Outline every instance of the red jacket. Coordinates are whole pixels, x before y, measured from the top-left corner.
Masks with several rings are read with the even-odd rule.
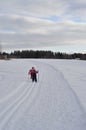
[[[32,67],[29,71],[29,72],[27,73],[31,75],[31,79],[34,73],[38,73],[37,69],[36,71],[35,68]]]

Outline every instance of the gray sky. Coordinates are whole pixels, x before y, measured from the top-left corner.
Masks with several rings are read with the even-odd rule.
[[[75,52],[86,52],[86,0],[64,0],[15,0],[1,0],[0,3],[0,41],[2,48],[2,50],[11,51],[19,49],[37,49],[42,50],[40,49],[56,51]]]

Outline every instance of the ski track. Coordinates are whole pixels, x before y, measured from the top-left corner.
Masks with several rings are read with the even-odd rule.
[[[8,125],[9,130],[11,130],[11,128],[9,122],[12,122],[13,124],[12,119],[12,117],[14,121],[15,119],[16,123],[18,119],[19,121],[19,119],[22,115],[21,111],[19,115],[19,109],[22,109],[23,114],[26,110],[27,108],[28,110],[28,112],[32,105],[33,107],[34,103],[35,102],[36,102],[38,95],[38,91],[39,93],[40,89],[37,84],[37,87],[35,83],[35,86],[34,84],[30,87],[35,87],[33,89],[35,90],[31,90],[32,92],[30,94],[26,93],[28,94],[24,97],[23,98],[22,102],[23,101],[20,105],[20,101],[18,105],[20,107],[16,107],[14,112],[12,112],[12,113],[8,119],[7,118],[7,122],[5,122],[5,125],[2,125],[5,126],[6,125],[7,127]],[[25,105],[25,109],[24,107]],[[17,113],[17,117],[16,115]],[[4,127],[3,127],[3,128],[4,128]]]
[[[82,106],[81,107],[81,103],[79,101],[77,96],[76,95],[76,94],[69,84],[67,80],[65,78],[63,74],[60,70],[57,69],[53,66],[47,63],[46,64],[53,69],[57,74],[56,74],[57,76],[58,77],[57,73],[58,75],[59,73],[59,78],[60,76],[63,80],[65,84],[64,85],[66,84],[66,88],[67,86],[68,88],[73,94],[78,104],[84,112],[85,112]],[[83,75],[83,77],[84,77],[84,76]]]
[[[56,69],[51,65],[33,60],[30,60],[32,61],[28,61],[32,64],[36,64],[34,65],[41,70],[39,71],[40,77],[37,83],[33,83],[28,81],[22,81],[19,86],[6,96],[0,100],[0,130],[48,130],[81,130],[81,129],[84,124],[83,130],[86,130],[85,119],[85,117],[83,118],[84,113],[80,103],[79,102],[75,94],[63,76],[61,72]],[[6,72],[1,72],[0,76],[0,80],[6,80],[5,73]],[[16,82],[15,78],[13,82],[13,76],[11,81],[10,79],[10,71],[9,74],[9,81],[11,85]],[[73,103],[74,107],[71,107]],[[63,80],[61,84],[61,79]],[[80,118],[80,121],[77,120]],[[69,123],[69,126],[66,125]],[[45,65],[45,69],[43,69],[44,67]],[[27,116],[27,118],[24,117]],[[71,119],[74,118],[74,120]]]
[[[20,94],[18,98],[17,96],[17,99],[4,110],[6,111],[3,111],[0,115],[1,120],[0,118],[1,122],[0,120],[0,129],[1,129],[5,126],[6,122],[9,122],[12,118],[12,116],[16,113],[17,109],[19,109],[23,103],[24,102],[26,101],[24,100],[28,100],[28,103],[31,98],[31,96],[32,94],[34,99],[35,94],[33,93],[37,93],[33,91],[37,91],[33,89],[37,89],[33,87],[36,87],[34,85],[36,84],[31,84],[31,86],[29,89],[28,86],[27,86],[28,84],[25,85],[24,83],[24,87],[27,87],[24,91],[23,91],[21,95]],[[32,103],[32,100],[31,101]],[[3,119],[5,120],[2,120]]]

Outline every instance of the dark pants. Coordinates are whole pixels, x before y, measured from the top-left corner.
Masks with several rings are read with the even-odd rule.
[[[37,78],[36,73],[33,73],[32,78],[32,82],[35,82],[33,81],[37,82]]]

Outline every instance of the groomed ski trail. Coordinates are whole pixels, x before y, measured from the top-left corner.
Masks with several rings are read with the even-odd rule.
[[[22,62],[27,65],[27,61],[30,65],[34,65],[33,64],[38,68],[39,68],[39,79],[37,83],[33,83],[28,80],[23,81],[16,83],[16,76],[10,80],[10,78],[8,78],[11,86],[13,84],[14,88],[17,84],[19,86],[12,90],[13,91],[0,100],[0,130],[82,130],[80,129],[86,130],[86,126],[85,122],[86,122],[83,109],[82,108],[75,94],[71,90],[63,76],[63,75],[52,66],[51,65],[33,60],[27,60],[25,61],[21,60],[17,61],[17,66],[19,62]],[[4,81],[5,79],[6,81],[6,77],[5,73],[1,72],[1,77],[3,83]],[[11,75],[11,71],[9,71],[9,76]],[[25,69],[22,64],[21,65],[23,69]],[[19,72],[21,70],[21,66],[20,68]],[[19,79],[19,74],[18,77]]]

